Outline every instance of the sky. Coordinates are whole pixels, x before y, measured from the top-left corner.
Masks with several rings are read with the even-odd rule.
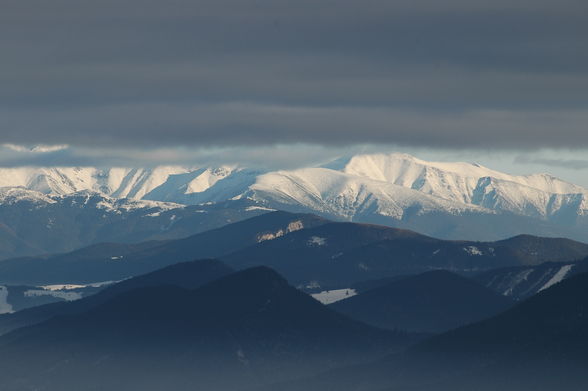
[[[0,165],[112,165],[199,164],[234,160],[245,164],[287,168],[324,161],[343,155],[364,152],[408,152],[425,159],[474,161],[512,173],[548,172],[588,187],[588,22],[588,2],[577,0],[468,0],[360,0],[101,0],[3,0],[0,16],[0,145]]]

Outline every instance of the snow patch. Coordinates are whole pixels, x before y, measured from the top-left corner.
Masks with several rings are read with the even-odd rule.
[[[307,242],[307,245],[311,247],[316,246],[322,246],[326,245],[328,239],[316,236],[312,236],[312,238],[311,236]]]
[[[527,281],[529,276],[535,270],[531,269],[528,269],[517,273],[513,276],[507,276],[511,279],[507,289],[503,291],[503,295],[506,296],[510,296],[512,295],[514,290],[518,285],[524,281]]]
[[[290,222],[287,228],[288,233],[303,229],[304,227],[303,222],[300,220]]]
[[[44,290],[53,291],[72,290],[77,289],[81,289],[86,287],[86,285],[68,284],[57,284],[53,285],[49,285],[43,286],[38,287]]]
[[[568,274],[572,269],[574,266],[573,264],[571,265],[565,265],[560,268],[553,276],[544,286],[540,288],[538,292],[540,292],[551,287],[552,286],[562,281]]]
[[[334,303],[357,295],[356,289],[346,288],[345,289],[341,289],[324,291],[311,295],[313,298],[326,305]]]
[[[40,289],[38,290],[28,290],[24,292],[24,297],[31,297],[50,296],[68,301],[73,301],[81,299],[82,295],[78,292],[58,291],[44,290]]]
[[[269,208],[260,206],[249,206],[245,208],[245,211],[264,210],[262,211],[276,211],[276,209]]]
[[[169,222],[167,225],[161,226],[161,231],[166,231],[170,230],[175,223],[179,220],[175,214],[174,214],[169,218]]]
[[[320,283],[317,281],[309,281],[305,287],[307,289],[316,289],[320,288]]]
[[[482,256],[483,254],[483,253],[478,247],[474,246],[470,246],[462,248],[464,251],[473,256]]]
[[[269,233],[258,234],[257,238],[257,242],[260,243],[266,241],[275,239],[283,236],[291,232],[297,231],[303,229],[305,224],[300,220],[295,220],[297,221],[290,222],[285,230],[280,228],[277,232]]]
[[[14,312],[13,309],[12,305],[8,303],[7,299],[8,297],[8,290],[6,286],[0,286],[0,314],[3,314],[10,313]]]
[[[121,281],[101,281],[103,282],[98,282],[87,284],[58,284],[39,286],[38,288],[45,290],[55,291],[66,290],[70,290],[88,288],[88,287],[97,288],[116,283]]]
[[[187,185],[185,192],[185,194],[201,193],[208,190],[212,187],[218,182],[232,174],[236,167],[225,166],[223,167],[213,168],[209,168],[205,170],[199,175],[190,182]]]
[[[284,235],[284,231],[282,230],[278,230],[277,232],[273,233],[258,234],[257,241],[259,243],[266,241],[273,240]]]

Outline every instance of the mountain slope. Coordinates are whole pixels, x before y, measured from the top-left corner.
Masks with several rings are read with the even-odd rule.
[[[135,244],[104,243],[95,245],[68,253],[49,256],[11,259],[0,262],[0,283],[13,285],[82,284],[118,280],[155,270],[174,263],[196,259],[220,257],[236,269],[264,265],[273,267],[297,285],[312,285],[316,287],[345,288],[360,281],[402,275],[415,274],[437,269],[445,269],[464,274],[471,274],[498,268],[525,265],[535,265],[545,262],[570,262],[588,255],[588,245],[564,239],[539,238],[526,236],[498,242],[447,241],[424,236],[411,231],[376,225],[349,223],[333,223],[317,216],[284,212],[269,212],[261,215],[181,239],[166,241],[152,241]]]
[[[117,295],[134,289],[165,285],[171,285],[187,289],[193,289],[234,272],[230,267],[217,260],[199,260],[197,261],[178,263],[144,275],[140,275],[114,284],[93,295],[74,301],[53,303],[34,307],[13,313],[0,315],[0,334],[4,334],[10,331],[26,326],[36,324],[59,315],[80,314],[108,301]]]
[[[251,212],[263,212],[264,214],[239,222],[177,240],[167,241],[153,241],[135,244],[118,244],[108,243],[95,245],[68,253],[42,257],[32,257],[21,259],[11,259],[0,262],[0,281],[4,283],[35,284],[88,283],[103,281],[119,280],[140,274],[149,272],[174,263],[202,258],[217,257],[250,246],[282,236],[294,231],[323,224],[327,221],[319,217],[305,214],[293,214],[285,212],[271,212],[256,210]]]
[[[547,257],[550,261],[559,262],[572,260],[578,260],[585,257],[586,252],[588,249],[588,244],[569,240],[564,238],[542,238],[529,235],[518,235],[518,236],[496,242],[498,246],[503,246],[516,253],[518,257],[525,260],[523,264],[530,265],[536,265],[542,263]]]
[[[446,271],[433,271],[392,282],[386,285],[357,295],[330,305],[334,309],[353,318],[378,327],[428,333],[439,333],[496,315],[514,304],[511,300],[494,292],[471,280]]]
[[[394,354],[382,360],[364,365],[334,370],[315,377],[260,389],[266,390],[303,391],[335,390],[346,391],[399,391],[403,390],[420,391],[464,391],[468,390],[491,391],[499,390],[512,391],[529,390],[550,391],[556,389],[579,391],[588,388],[586,369],[588,362],[588,273],[582,273],[543,291],[526,301],[492,318],[430,338],[400,354]]]
[[[440,385],[446,389],[453,383],[462,389],[475,385],[482,390],[497,389],[516,390],[522,387],[532,387],[539,390],[548,390],[560,384],[561,379],[565,379],[566,389],[585,389],[588,385],[588,377],[584,371],[588,362],[588,274],[584,273],[576,276],[541,292],[518,306],[495,317],[479,323],[453,331],[430,340],[415,349],[413,360],[418,360],[422,357],[448,359],[461,367],[451,380],[441,378]],[[480,379],[493,379],[486,384],[479,384]]]
[[[122,390],[159,390],[163,387],[178,390],[206,389],[219,391],[239,388],[316,372],[322,369],[375,356],[403,344],[403,336],[382,331],[351,320],[330,310],[305,294],[291,287],[276,273],[266,268],[255,268],[227,276],[200,288],[191,290],[168,286],[136,290],[125,293],[84,314],[54,319],[39,325],[19,330],[0,338],[3,354],[0,360],[0,386],[5,390],[41,388],[50,391],[113,389]]]
[[[248,247],[222,257],[223,261],[236,268],[244,268],[259,265],[270,266],[285,276],[293,283],[305,286],[333,288],[347,288],[360,281],[402,275],[416,274],[438,269],[444,269],[463,274],[471,274],[502,267],[526,265],[552,261],[574,260],[581,256],[588,255],[588,245],[565,240],[534,238],[518,242],[524,252],[510,241],[490,242],[447,241],[429,237],[410,231],[374,225],[351,223],[331,223],[298,231],[277,239]],[[544,245],[543,239],[560,250],[552,251],[550,246]]]
[[[175,239],[221,226],[233,221],[237,221],[267,212],[244,200],[212,205],[188,206],[159,202],[112,198],[96,193],[85,191],[61,196],[47,195],[34,191],[17,188],[1,188],[0,193],[0,259],[14,257],[71,251],[78,248],[101,242],[111,242],[130,243],[156,239]]]
[[[548,262],[533,266],[526,266],[506,268],[500,268],[482,273],[474,277],[476,281],[494,291],[505,296],[511,297],[517,300],[524,300],[568,278],[578,274],[588,272],[588,257],[581,261],[560,263]]]

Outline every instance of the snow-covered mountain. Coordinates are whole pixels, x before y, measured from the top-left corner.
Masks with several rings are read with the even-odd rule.
[[[492,170],[477,164],[465,163],[449,163],[427,162],[405,154],[393,154],[387,155],[379,154],[377,155],[359,155],[330,165],[347,174],[395,184],[444,199],[499,211],[504,211],[533,216],[549,216],[554,214],[564,205],[582,198],[582,202],[578,204],[578,211],[585,213],[588,209],[586,198],[588,191],[581,187],[558,179],[547,174],[539,174],[524,176],[515,176]]]
[[[39,168],[30,167],[18,168],[6,168],[0,169],[0,187],[22,187],[48,194],[63,195],[85,190],[89,190],[102,193],[117,198],[133,198],[138,199],[149,198],[149,194],[156,189],[160,190],[156,193],[162,198],[168,197],[183,188],[185,194],[202,192],[213,186],[220,180],[232,174],[237,168],[229,166],[212,169],[171,166],[162,166],[149,169],[139,168],[116,168],[100,169],[92,167],[73,167]],[[163,195],[162,189],[166,190]]]
[[[497,239],[522,233],[551,236],[566,236],[581,240],[588,240],[588,190],[545,174],[522,176],[509,175],[471,163],[434,163],[421,160],[405,154],[361,155],[339,160],[323,167],[261,174],[244,195],[274,208],[299,211],[308,210],[333,218],[376,223],[408,228],[443,238],[484,240]]]
[[[521,233],[552,236],[565,236],[588,241],[588,190],[545,174],[517,176],[499,172],[473,163],[449,163],[429,162],[404,154],[372,154],[340,159],[324,166],[285,171],[262,172],[233,165],[214,167],[183,167],[171,166],[146,169],[112,168],[8,168],[0,170],[0,186],[19,186],[46,194],[64,195],[83,190],[95,191],[111,197],[170,202],[182,204],[199,204],[247,198],[267,208],[311,212],[337,219],[384,224],[414,229],[435,236],[450,238],[494,240]]]

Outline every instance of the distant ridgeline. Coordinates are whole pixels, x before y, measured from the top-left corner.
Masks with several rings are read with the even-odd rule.
[[[0,168],[0,205],[11,204],[11,209],[36,204],[34,212],[27,220],[27,226],[34,225],[38,236],[28,235],[19,226],[14,215],[0,207],[0,219],[9,229],[0,236],[0,250],[5,247],[5,257],[67,250],[64,245],[51,247],[40,239],[41,234],[56,239],[51,230],[59,231],[79,213],[97,218],[104,214],[107,220],[130,216],[138,220],[121,232],[121,241],[137,241],[157,237],[153,227],[163,227],[163,238],[176,238],[195,233],[185,221],[210,229],[220,225],[218,213],[206,214],[220,202],[234,212],[223,221],[237,221],[265,209],[274,209],[318,214],[329,219],[373,223],[410,229],[424,234],[445,239],[493,241],[522,234],[568,238],[588,242],[588,206],[586,189],[545,174],[518,176],[502,173],[476,164],[427,162],[405,154],[360,155],[338,160],[327,165],[288,171],[263,172],[235,166],[205,167],[158,167],[150,169],[109,168]],[[78,234],[72,244],[77,247],[109,239],[94,233],[102,227],[99,222],[87,235],[80,227],[72,227]],[[80,203],[89,211],[79,212]],[[86,204],[82,197],[88,197],[92,200]],[[186,209],[181,205],[200,205]],[[6,248],[9,240],[13,242],[12,248]]]
[[[468,276],[499,269],[525,266],[529,269],[547,262],[561,264],[562,270],[558,274],[553,267],[554,278],[562,278],[573,268],[570,263],[588,257],[588,245],[567,239],[540,238],[526,235],[494,242],[448,241],[425,236],[412,231],[370,224],[335,222],[310,214],[266,211],[261,215],[179,239],[141,242],[132,244],[108,243],[97,244],[67,253],[32,257],[8,259],[0,262],[0,284],[11,285],[90,284],[108,281],[118,281],[176,263],[206,258],[219,258],[234,268],[241,269],[257,266],[270,266],[297,286],[314,291],[328,289],[349,288],[362,281],[422,273],[432,270],[443,269]],[[524,297],[516,292],[511,295],[498,284],[498,279],[488,280],[480,277],[483,284],[496,291],[517,298]],[[541,285],[537,284],[537,290],[541,289],[548,281]],[[218,213],[233,213],[230,209]]]

